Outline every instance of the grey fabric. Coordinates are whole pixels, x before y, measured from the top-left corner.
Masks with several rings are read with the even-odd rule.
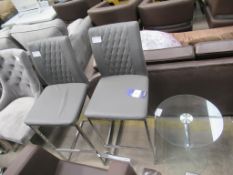
[[[97,86],[85,112],[85,115],[90,118],[118,119],[142,119],[147,116],[148,94],[148,77],[141,75],[123,75],[119,76],[112,76],[101,78]],[[139,90],[146,91],[146,96],[143,98],[134,98],[129,95],[128,92],[131,89],[135,89]]]
[[[28,115],[25,121],[25,123],[29,125],[48,126],[59,126],[63,125],[65,126],[73,124],[78,120],[86,95],[87,85],[83,83],[72,83],[68,84],[62,84],[47,86],[42,93],[33,106]]]
[[[0,138],[3,139],[22,144],[27,142],[33,135],[34,133],[31,129],[31,128],[27,126],[24,122],[24,120],[27,114],[31,108],[34,102],[34,98],[30,97],[23,97],[17,99],[13,101],[2,110],[1,109],[0,116]]]
[[[0,31],[0,50],[2,50],[12,48],[20,48],[18,44],[14,41],[10,35],[10,30],[8,29],[3,29],[1,30]]]
[[[0,51],[0,80],[2,88],[2,95],[0,101],[0,137],[4,139],[19,143],[23,143],[27,141],[31,137],[33,133],[30,128],[24,124],[24,118],[34,102],[34,98],[40,95],[40,84],[33,70],[31,65],[27,54],[23,50],[15,49],[6,50]]]
[[[29,44],[29,49],[31,53],[32,57],[32,61],[36,69],[43,81],[47,84],[51,84],[74,83],[80,83],[87,82],[87,79],[80,66],[77,62],[74,55],[71,44],[68,37],[66,36],[59,36],[61,37],[56,37],[37,41]],[[35,56],[35,52],[39,53],[39,55]]]
[[[76,59],[79,64],[83,70],[84,70],[88,63],[92,54],[91,46],[89,40],[88,33],[88,29],[92,26],[91,21],[89,16],[85,18],[81,21],[79,26],[71,31],[70,29],[69,34],[69,36],[71,44],[75,54]]]
[[[39,96],[40,92],[40,84],[34,72],[27,54],[23,50],[17,49],[7,49],[9,50],[4,50],[0,51],[0,81],[3,89],[2,94],[0,101],[0,110],[1,110],[7,106],[10,102],[18,98],[30,96],[31,97],[35,97]]]
[[[56,19],[51,21],[40,23],[35,24],[19,25],[14,25],[10,32],[12,37],[16,40],[26,49],[28,49],[27,43],[38,40],[43,39],[50,37],[58,36],[67,35],[68,33],[66,26],[66,25],[63,21],[59,19]]]
[[[147,74],[141,42],[140,38],[139,27],[137,22],[133,21],[134,22],[130,22],[120,23],[102,26],[91,28],[89,31],[89,36],[94,56],[96,60],[98,68],[102,76],[117,75],[132,74],[136,74],[145,75]]]

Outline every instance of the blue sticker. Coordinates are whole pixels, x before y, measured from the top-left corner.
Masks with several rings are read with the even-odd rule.
[[[128,96],[135,98],[142,98],[146,97],[147,93],[148,92],[144,90],[134,89],[128,89]]]

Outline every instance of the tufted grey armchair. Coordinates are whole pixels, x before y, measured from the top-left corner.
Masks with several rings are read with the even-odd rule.
[[[24,119],[27,113],[30,109],[34,102],[35,98],[39,96],[40,92],[40,84],[33,70],[29,59],[27,54],[23,50],[17,49],[9,49],[0,51],[0,79],[2,90],[0,101],[0,138],[18,143],[25,143],[33,134],[32,130],[24,124]]]

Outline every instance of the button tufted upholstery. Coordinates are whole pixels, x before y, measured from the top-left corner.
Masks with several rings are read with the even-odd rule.
[[[11,49],[7,50],[4,50],[0,51],[0,80],[2,87],[3,90],[2,95],[0,102],[0,110],[7,106],[11,101],[16,99],[17,98],[28,96],[32,97],[36,97],[39,95],[40,91],[40,85],[38,80],[36,76],[31,67],[29,59],[27,55],[24,51],[17,49]]]
[[[36,41],[29,44],[29,49],[31,53],[32,57],[32,60],[35,67],[43,81],[47,84],[73,83],[76,82],[80,83],[87,82],[87,79],[79,65],[75,59],[74,53],[69,39],[67,36],[63,36],[59,37],[56,37],[43,40]],[[35,56],[36,51],[38,54],[39,52],[39,56]]]
[[[91,42],[92,49],[100,72],[104,76],[114,75],[135,74],[143,75],[147,74],[145,65],[143,53],[140,39],[139,29],[138,22],[129,22],[127,23],[120,23],[91,28],[89,31],[89,35]],[[96,42],[95,39],[100,39],[101,41]]]
[[[34,102],[34,99],[39,96],[40,92],[40,84],[33,70],[29,59],[27,54],[23,50],[17,49],[9,49],[0,51],[0,80],[2,88],[2,95],[0,101],[0,138],[8,140],[19,143],[22,143],[26,141],[31,137],[33,133],[29,127],[24,124],[24,118]]]

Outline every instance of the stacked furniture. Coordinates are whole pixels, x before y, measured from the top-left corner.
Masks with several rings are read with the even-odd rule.
[[[81,65],[82,69],[86,68],[89,61],[92,53],[91,48],[88,37],[88,29],[92,26],[90,18],[87,17],[83,19],[79,19],[67,26],[61,19],[56,19],[52,21],[35,24],[16,25],[11,28],[13,29],[4,29],[0,31],[0,50],[8,48],[19,48],[23,49],[28,50],[28,43],[43,39],[51,38],[59,36],[68,36],[70,40],[73,49],[75,53],[75,57],[79,64]]]
[[[207,20],[209,24],[209,27],[213,28],[216,27],[226,26],[233,25],[233,1],[229,0],[205,0],[205,8]]]
[[[156,30],[160,30],[168,32],[179,32],[192,30],[192,22],[194,10],[194,0],[175,0],[159,1],[147,0],[143,0],[143,2],[138,6],[140,18],[144,29]]]
[[[150,83],[149,113],[153,114],[154,110],[162,101],[171,96],[179,94],[194,94],[205,98],[213,102],[220,110],[223,115],[232,115],[233,113],[232,107],[233,97],[231,92],[233,87],[232,81],[233,75],[233,40],[227,40],[225,41],[218,41],[202,42],[198,43],[193,46],[188,46],[150,51],[144,51],[146,62],[147,60],[147,68],[149,73]]]

